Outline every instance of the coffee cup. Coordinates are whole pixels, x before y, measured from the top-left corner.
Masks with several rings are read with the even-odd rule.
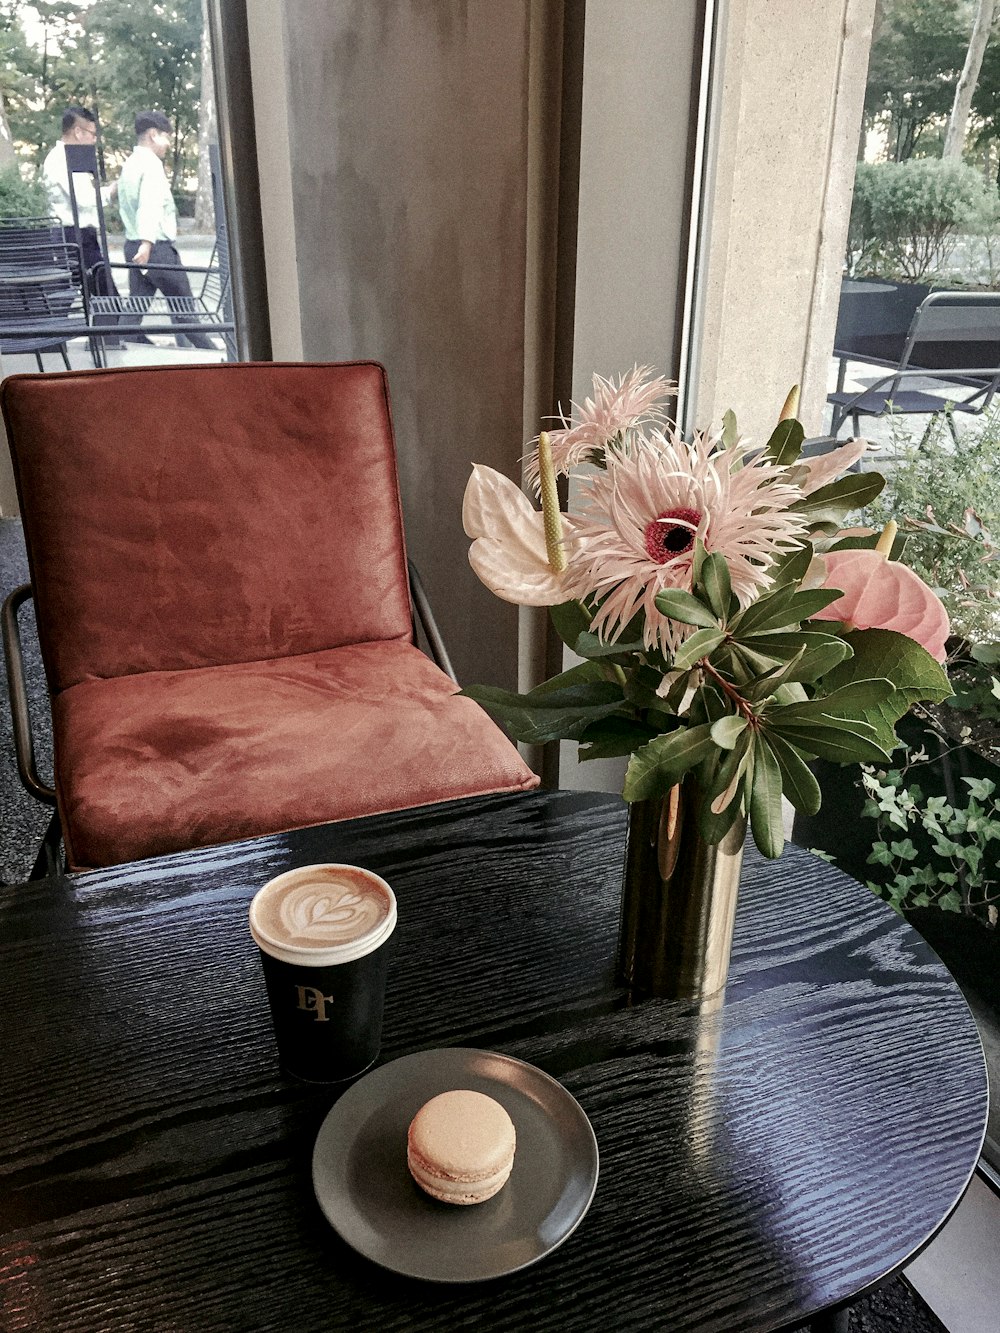
[[[380,1049],[385,986],[390,942],[397,919],[396,899],[390,886],[374,872],[352,865],[322,864],[297,868],[273,878],[257,892],[249,909],[250,932],[259,947],[281,1066],[285,1073],[307,1082],[332,1083],[355,1077],[373,1063]]]

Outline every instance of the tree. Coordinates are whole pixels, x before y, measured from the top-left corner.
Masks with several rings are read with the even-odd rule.
[[[914,155],[922,139],[926,141],[932,128],[944,121],[952,107],[954,86],[964,62],[968,41],[960,0],[879,0],[876,12],[865,102],[865,116],[867,125],[883,124],[887,134],[889,159],[902,162]]]
[[[195,230],[204,233],[215,233],[215,215],[211,176],[210,145],[216,142],[218,137],[210,28],[206,0],[202,0],[203,22],[201,44],[201,86],[199,104],[198,139],[198,185],[195,206]]]
[[[971,36],[963,67],[956,86],[954,100],[945,135],[942,157],[960,159],[964,150],[967,124],[989,37],[995,9],[995,0],[977,0]]]

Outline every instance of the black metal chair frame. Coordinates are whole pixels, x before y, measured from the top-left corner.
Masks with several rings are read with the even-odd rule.
[[[53,813],[29,877],[32,881],[65,872],[65,862],[61,850],[61,827],[55,789],[40,777],[37,766],[18,614],[21,608],[32,596],[31,584],[23,584],[14,589],[4,600],[0,620],[12,718],[13,737],[18,773],[23,786],[32,797],[52,809]],[[410,559],[408,567],[412,620],[415,638],[421,631],[434,663],[457,684],[454,670],[417,569]]]
[[[924,299],[914,316],[898,363],[862,356],[855,351],[834,348],[834,355],[839,361],[837,388],[827,399],[833,406],[831,434],[837,436],[845,419],[850,415],[855,435],[860,435],[860,416],[880,416],[893,411],[908,414],[933,416],[944,413],[955,438],[954,411],[978,415],[988,409],[1000,386],[1000,365],[938,368],[916,365],[912,359],[921,342],[993,342],[1000,361],[1000,293],[933,292]],[[844,387],[847,361],[860,361],[891,368],[891,372],[855,394],[845,394]],[[915,379],[933,379],[971,392],[948,402],[927,393],[904,391],[903,381]],[[959,319],[948,321],[944,312],[973,312],[968,324]],[[983,327],[981,315],[984,310],[993,313],[992,327]],[[975,311],[980,311],[980,323],[976,323]]]
[[[76,245],[66,242],[57,219],[5,219],[6,226],[0,227],[0,350],[9,354],[34,353],[39,371],[44,370],[41,353],[47,350],[58,350],[67,369],[69,364],[66,344],[70,338],[90,335],[90,314],[85,291],[81,289],[78,278],[81,268],[81,251]]]

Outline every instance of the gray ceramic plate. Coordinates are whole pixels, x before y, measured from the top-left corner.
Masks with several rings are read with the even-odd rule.
[[[450,1048],[415,1053],[376,1069],[343,1094],[321,1126],[313,1156],[313,1184],[320,1207],[335,1230],[360,1253],[392,1271],[432,1281],[469,1282],[493,1278],[526,1267],[556,1248],[573,1232],[588,1210],[598,1179],[598,1146],[588,1118],[570,1093],[543,1071],[510,1057],[474,1049]],[[455,1206],[433,1201],[414,1184],[406,1166],[406,1145],[409,1122],[424,1103],[439,1092],[465,1087],[491,1096],[505,1107],[515,1126],[517,1143],[511,1178],[499,1193],[481,1205]]]

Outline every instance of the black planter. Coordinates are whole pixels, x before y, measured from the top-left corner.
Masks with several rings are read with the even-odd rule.
[[[921,283],[903,283],[881,278],[853,278],[843,277],[835,340],[835,352],[851,354],[859,360],[898,364],[904,350],[910,326],[916,311],[924,299],[935,288]],[[910,365],[940,370],[993,365],[996,358],[995,344],[963,341],[933,342],[922,339],[915,348]]]

